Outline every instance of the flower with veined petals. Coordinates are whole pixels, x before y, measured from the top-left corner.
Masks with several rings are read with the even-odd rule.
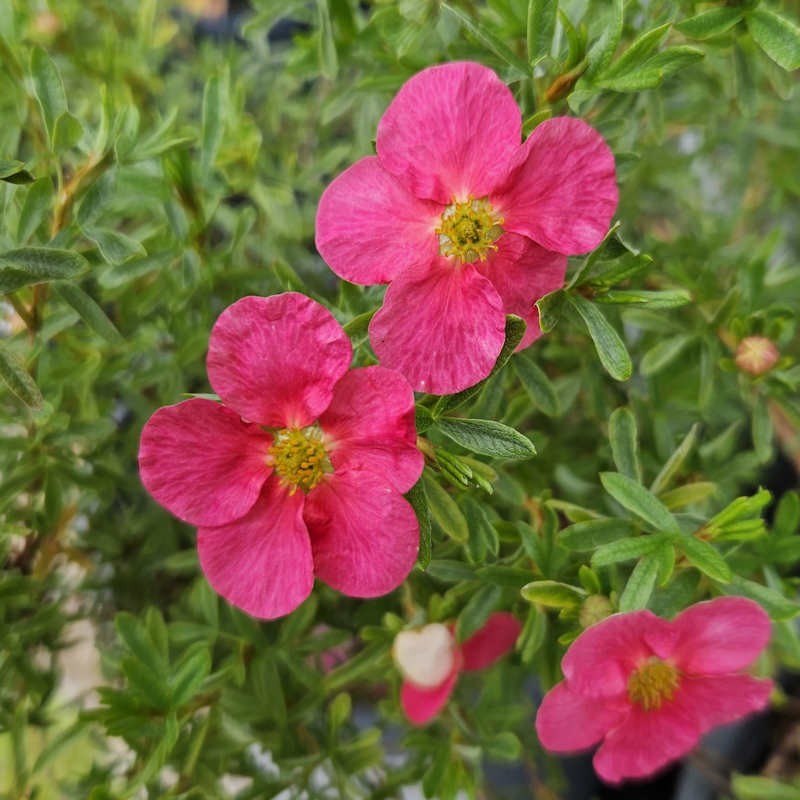
[[[394,661],[404,678],[401,690],[401,704],[407,717],[412,724],[423,725],[435,717],[446,703],[455,686],[460,672],[484,669],[490,666],[511,650],[521,630],[520,624],[514,616],[506,611],[491,614],[483,627],[460,644],[456,643],[452,628],[441,623],[432,623],[418,630],[403,631],[396,635],[392,653]]]
[[[383,595],[400,585],[416,561],[420,532],[414,511],[402,495],[414,485],[423,469],[423,458],[416,446],[413,391],[402,376],[379,365],[349,370],[353,347],[340,325],[325,308],[299,293],[289,293],[268,297],[245,297],[224,310],[215,324],[210,337],[207,365],[209,381],[223,403],[197,398],[159,409],[144,426],[139,449],[140,478],[151,495],[174,515],[197,527],[200,565],[213,588],[232,603],[255,617],[271,619],[293,611],[311,592],[315,575],[347,596],[368,597]]]
[[[537,713],[536,728],[541,744],[550,751],[567,753],[583,750],[602,742],[592,761],[599,776],[609,783],[649,776],[691,750],[708,730],[766,707],[772,683],[742,673],[768,644],[771,621],[759,605],[745,598],[727,597],[694,604],[669,622],[645,610],[613,615],[584,631],[573,643],[561,662],[565,680],[547,693]]]
[[[321,196],[316,223],[316,245],[335,274],[357,284],[389,283],[382,308],[370,323],[370,340],[382,364],[402,372],[416,390],[440,394],[457,392],[488,376],[503,345],[505,314],[519,314],[529,326],[519,348],[528,347],[541,333],[535,301],[563,285],[568,255],[586,253],[598,245],[606,233],[618,199],[613,155],[600,135],[580,118],[560,117],[544,121],[521,144],[521,113],[508,88],[493,71],[477,63],[459,62],[427,68],[405,82],[377,125],[376,156],[365,157],[340,174]]]

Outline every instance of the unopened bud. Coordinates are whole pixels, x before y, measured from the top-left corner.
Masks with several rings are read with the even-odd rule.
[[[594,594],[587,597],[582,604],[579,614],[579,622],[582,628],[587,628],[613,614],[613,608],[609,599],[602,595]]]
[[[770,370],[779,359],[779,351],[771,340],[762,336],[749,336],[742,339],[738,344],[735,355],[736,366],[742,371],[754,376],[759,376]]]

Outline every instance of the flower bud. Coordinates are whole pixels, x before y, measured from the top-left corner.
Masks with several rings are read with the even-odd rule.
[[[762,336],[749,336],[742,339],[738,344],[735,355],[735,362],[738,369],[751,375],[759,376],[770,370],[775,364],[779,357],[779,351],[771,340]]]
[[[609,599],[602,595],[594,594],[588,596],[582,604],[579,614],[579,622],[582,628],[587,628],[594,624],[609,616],[613,613],[613,608]]]

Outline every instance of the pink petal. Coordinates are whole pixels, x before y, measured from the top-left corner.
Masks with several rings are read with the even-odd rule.
[[[693,749],[701,736],[718,725],[725,724],[765,707],[769,700],[772,682],[759,680],[745,675],[717,675],[706,677],[683,677],[674,700],[651,712],[632,706],[630,714],[623,723],[609,733],[594,759],[594,765],[601,778],[610,783],[618,783],[624,779],[647,777]]]
[[[772,690],[772,682],[768,680],[761,680],[748,675],[715,675],[698,677],[691,676],[682,678],[676,702],[683,707],[694,711],[700,733],[704,734],[716,726],[726,724],[767,707]]]
[[[677,636],[673,658],[683,672],[691,674],[719,674],[737,671],[744,668],[754,661],[767,644],[771,633],[771,623],[767,613],[756,603],[743,597],[720,597],[709,601],[698,603],[688,608],[676,617],[672,624]]]
[[[511,233],[504,233],[497,242],[498,251],[486,261],[474,263],[475,268],[490,281],[501,297],[506,314],[514,314],[524,319],[527,325],[525,335],[516,350],[525,349],[541,335],[535,302],[545,295],[562,287],[567,266],[567,256],[544,249],[526,237]]]
[[[438,257],[426,265],[414,267],[401,274],[387,289],[383,306],[370,322],[370,338],[374,351],[384,366],[397,370],[407,378],[415,390],[438,394],[450,394],[471,386],[486,377],[492,369],[504,342],[505,316],[500,298],[491,284],[470,264],[454,265],[448,260]]]
[[[562,670],[572,691],[590,698],[611,697],[627,692],[628,678],[641,662],[653,657],[667,658],[671,653],[675,635],[670,623],[658,617],[648,610],[613,615],[588,628],[573,642],[562,661]]]
[[[377,135],[377,152],[383,167],[398,178],[414,195],[447,204],[455,197],[464,201],[469,194],[477,198],[487,195],[504,176],[511,160],[521,141],[521,114],[511,92],[493,71],[477,63],[455,62],[428,68],[418,73],[404,84],[380,120]]]
[[[142,483],[155,500],[182,520],[195,525],[218,525],[230,522],[244,515],[253,505],[271,471],[265,460],[272,438],[256,426],[245,423],[232,410],[209,400],[196,398],[157,410],[143,427],[139,449],[139,466]]]
[[[419,528],[416,516],[411,506],[387,481],[369,472],[335,473],[314,488],[307,496],[304,517],[311,535],[316,575],[331,586],[346,595],[356,597],[376,597],[392,591],[403,582],[415,563],[419,545]]]
[[[301,490],[292,495],[280,483],[277,476],[271,476],[253,509],[243,518],[224,526],[203,528],[198,531],[198,549],[201,567],[212,587],[232,604],[258,618],[273,619],[290,613],[307,598],[313,587],[313,561],[308,533],[302,517],[304,496]]]
[[[565,682],[561,682],[546,694],[538,710],[535,724],[538,737],[543,747],[550,751],[563,753],[576,752],[590,748],[598,742],[612,729],[619,725],[625,718],[630,710],[625,698],[602,700],[586,698],[573,692]]]
[[[601,242],[607,231],[618,201],[613,154],[599,133],[581,119],[558,117],[543,122],[536,127],[517,155],[507,177],[490,199],[505,219],[503,227],[507,230],[528,236],[546,249],[569,255],[584,253],[593,249]]]
[[[403,270],[418,261],[428,260],[438,252],[438,239],[435,233],[443,209],[440,205],[414,197],[389,173],[381,167],[377,158],[373,156],[361,159],[341,174],[327,187],[320,200],[316,221],[316,245],[319,252],[334,272],[345,280],[364,285],[388,282]]]
[[[313,423],[329,404],[335,384],[348,368],[352,357],[351,343],[338,322],[324,307],[302,294],[291,292],[267,297],[244,297],[222,312],[211,333],[207,363],[210,383],[219,396],[245,419],[271,427],[303,427]]]
[[[520,622],[509,612],[497,612],[490,615],[484,626],[460,645],[463,658],[463,669],[468,671],[483,669],[491,665],[512,650],[521,630]]]
[[[380,366],[352,369],[337,383],[331,404],[320,418],[319,424],[331,442],[328,451],[335,471],[360,470],[372,472],[385,478],[400,493],[408,491],[420,477],[424,464],[424,457],[416,446],[415,412],[414,395],[407,381],[398,373]]]
[[[617,784],[628,778],[644,778],[655,773],[693,749],[699,740],[701,732],[692,711],[676,703],[663,706],[659,711],[645,711],[634,706],[622,723],[608,733],[594,757],[593,762],[597,774],[607,783]]]
[[[408,681],[404,681],[401,688],[401,704],[407,717],[412,724],[420,726],[425,724],[435,717],[444,706],[452,693],[458,678],[458,672],[456,669],[441,685],[429,689],[416,686]]]

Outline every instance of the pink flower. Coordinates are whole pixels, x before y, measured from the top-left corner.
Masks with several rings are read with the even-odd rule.
[[[461,62],[427,68],[405,83],[380,120],[377,133],[377,156],[364,157],[336,178],[321,196],[316,223],[316,248],[338,276],[358,284],[390,283],[383,304],[369,326],[373,349],[383,364],[404,373],[415,389],[439,394],[459,391],[488,376],[504,341],[504,316],[509,313],[523,317],[529,326],[520,347],[526,347],[541,335],[534,301],[563,285],[568,255],[588,252],[601,243],[617,204],[614,157],[599,134],[579,118],[561,117],[543,121],[521,145],[521,113],[508,88],[492,70],[475,63]]]
[[[484,669],[493,664],[512,649],[521,629],[520,624],[511,613],[498,612],[491,615],[483,627],[459,645],[455,640],[452,628],[441,623],[429,624],[418,630],[403,631],[396,636],[393,651],[394,661],[405,678],[401,690],[401,703],[408,720],[415,725],[424,725],[437,715],[447,701],[455,686],[460,672]]]
[[[420,533],[414,511],[402,495],[414,485],[423,469],[423,457],[415,447],[414,402],[410,387],[401,375],[379,366],[348,370],[353,353],[348,337],[327,309],[299,293],[287,293],[270,297],[245,297],[224,310],[215,324],[210,337],[207,366],[210,383],[223,404],[197,398],[159,409],[143,428],[139,453],[141,479],[152,496],[177,517],[199,527],[198,548],[201,567],[214,589],[233,604],[256,617],[271,619],[291,612],[310,594],[315,575],[344,594],[368,598],[389,592],[403,581],[416,560]]]
[[[744,598],[726,597],[695,604],[669,622],[645,610],[615,615],[587,629],[575,640],[561,662],[565,680],[547,693],[537,713],[536,728],[543,747],[556,752],[580,751],[602,742],[592,761],[599,776],[609,783],[648,776],[690,751],[707,731],[767,706],[772,684],[741,673],[765,647],[770,637],[770,619],[757,604]]]

